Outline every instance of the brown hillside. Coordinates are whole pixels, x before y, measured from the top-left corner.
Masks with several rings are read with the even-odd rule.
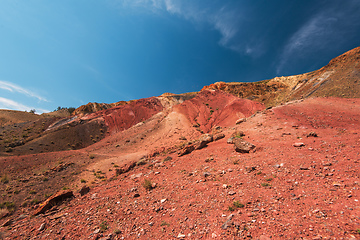
[[[360,46],[343,54],[331,60],[329,64],[322,68],[312,72],[294,76],[282,77],[277,77],[273,79],[252,83],[230,83],[218,82],[204,87],[203,90],[210,89],[216,89],[228,92],[236,96],[250,99],[264,103],[267,106],[275,106],[279,104],[294,100],[311,97],[337,97],[356,98],[360,97]]]

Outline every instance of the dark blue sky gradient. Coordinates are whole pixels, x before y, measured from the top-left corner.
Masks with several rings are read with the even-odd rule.
[[[49,1],[31,0],[25,1],[5,0],[0,3],[0,108],[23,110],[37,109],[37,112],[53,111],[57,106],[72,106],[77,107],[88,102],[114,102],[160,95],[165,92],[180,93],[200,90],[203,86],[219,81],[231,82],[236,81],[247,82],[268,79],[278,76],[293,75],[315,70],[325,65],[333,58],[360,45],[360,0],[312,0],[293,1],[277,0],[272,1],[264,0],[253,1],[231,0],[106,0],[102,1],[90,0],[59,0]]]

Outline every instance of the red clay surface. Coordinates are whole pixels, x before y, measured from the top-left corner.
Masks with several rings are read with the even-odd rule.
[[[206,147],[181,157],[167,149],[185,142],[178,137],[186,137],[187,141],[199,138],[200,132],[194,126],[192,107],[201,113],[197,118],[200,126],[214,126],[205,121],[201,125],[200,120],[215,116],[217,106],[223,113],[229,104],[228,99],[221,103],[212,92],[207,92],[191,102],[175,107],[173,111],[156,114],[144,123],[109,137],[85,149],[47,155],[50,160],[64,154],[64,162],[72,161],[76,164],[83,162],[85,170],[79,175],[73,176],[74,188],[90,183],[91,176],[94,182],[89,193],[66,202],[46,214],[31,217],[34,207],[17,209],[10,217],[0,220],[2,225],[11,218],[12,222],[0,229],[8,239],[195,239],[359,239],[360,194],[359,190],[360,134],[360,99],[321,98],[304,100],[262,111],[251,117],[252,113],[246,113],[247,121],[236,126],[234,121],[241,116],[233,117],[233,123],[224,124],[222,131],[227,137],[211,143]],[[247,154],[235,153],[233,144],[227,144],[227,139],[236,129],[245,132],[243,139],[256,145],[256,150]],[[132,160],[137,160],[157,149],[160,154],[126,173],[115,177],[115,169]],[[154,189],[148,191],[142,186],[146,178],[156,185]],[[87,158],[87,152],[97,155],[94,159]],[[196,101],[204,103],[204,107],[196,108]],[[107,177],[102,179],[95,177],[91,169],[97,174]],[[81,183],[79,179],[87,177],[87,183]],[[10,160],[14,162],[21,160],[14,157]],[[260,109],[251,106],[253,112]],[[210,106],[215,111],[210,115]],[[172,160],[162,161],[170,156]]]

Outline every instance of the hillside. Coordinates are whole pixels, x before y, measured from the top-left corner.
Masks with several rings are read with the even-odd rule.
[[[1,125],[0,186],[0,239],[231,239],[359,239],[360,222],[359,161],[360,144],[358,132],[360,124],[359,76],[360,48],[356,48],[334,59],[326,66],[316,71],[296,76],[282,77],[255,83],[215,83],[196,93],[178,94],[167,93],[160,96],[112,104],[89,103],[76,109],[71,116],[32,115],[16,112],[6,116],[6,124]]]

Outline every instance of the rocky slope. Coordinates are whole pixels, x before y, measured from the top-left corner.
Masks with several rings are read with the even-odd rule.
[[[356,98],[360,97],[360,46],[347,52],[331,60],[329,64],[318,70],[312,72],[294,76],[282,77],[277,77],[273,79],[252,83],[230,83],[218,82],[204,87],[203,90],[210,89],[216,89],[228,92],[236,96],[250,99],[264,103],[267,106],[274,106],[289,101],[312,97],[337,97]]]
[[[25,139],[0,158],[0,191],[0,238],[11,239],[226,239],[357,239],[360,231],[359,178],[360,172],[358,168],[360,147],[358,131],[360,124],[360,101],[357,97],[359,49],[355,49],[335,59],[318,71],[297,76],[277,78],[257,83],[215,83],[198,92],[178,95],[170,94],[126,102],[113,106],[102,104],[90,104],[86,107],[77,109],[76,114],[65,118],[53,117],[37,119],[2,126],[2,145]],[[335,94],[342,98],[328,97]]]

